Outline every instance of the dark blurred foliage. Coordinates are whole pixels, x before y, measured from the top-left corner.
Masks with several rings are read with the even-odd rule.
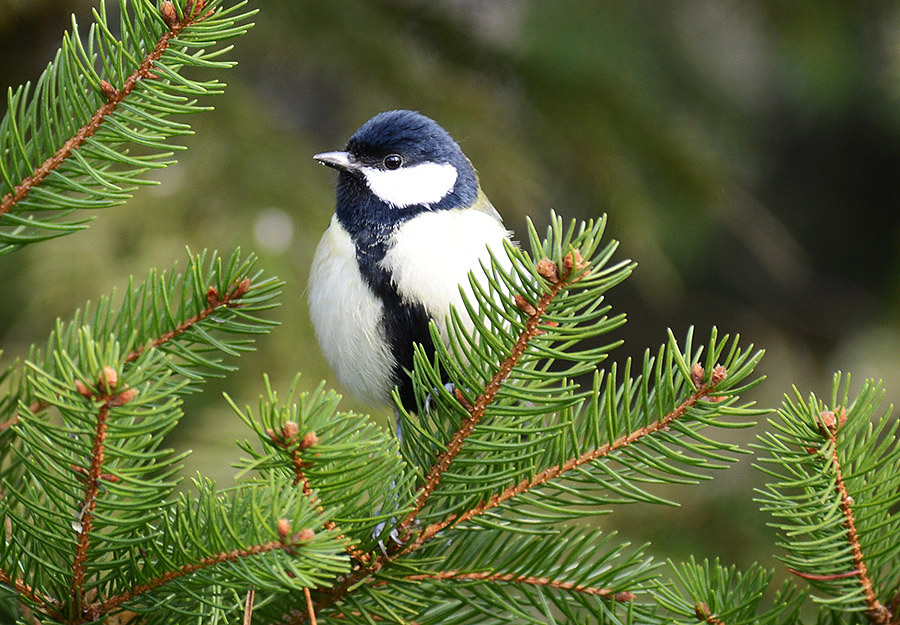
[[[278,316],[283,323],[240,368],[201,397],[191,397],[172,445],[196,449],[188,467],[228,481],[242,427],[218,395],[225,390],[241,403],[254,402],[265,370],[280,388],[300,369],[309,388],[323,378],[334,384],[311,334],[304,297],[308,263],[333,209],[333,173],[313,163],[312,153],[341,147],[350,133],[376,111],[411,107],[434,117],[457,138],[480,172],[483,186],[512,229],[522,233],[526,214],[543,227],[551,207],[574,219],[610,214],[610,235],[622,241],[621,255],[640,262],[636,276],[609,296],[615,307],[630,314],[616,358],[634,356],[695,324],[702,337],[713,323],[769,350],[761,369],[770,379],[751,396],[765,406],[776,406],[792,383],[827,395],[833,368],[885,379],[893,397],[900,397],[898,313],[900,273],[900,6],[893,2],[640,2],[619,3],[476,0],[343,2],[307,0],[300,2],[260,2],[256,26],[231,54],[240,64],[224,77],[229,93],[211,102],[217,111],[191,120],[197,132],[177,165],[155,175],[162,185],[139,191],[133,202],[102,214],[89,231],[0,258],[4,295],[0,304],[0,333],[7,361],[47,335],[54,319],[156,267],[184,261],[184,247],[256,250],[266,270],[288,281]],[[667,494],[683,503],[682,509],[630,507],[600,521],[673,557],[721,555],[726,563],[771,562],[772,535],[752,500],[752,486],[762,480],[746,460],[709,483]],[[0,0],[0,75],[9,86],[35,79],[54,53],[73,10],[86,26],[92,4],[86,0]],[[724,434],[747,444],[755,433]]]

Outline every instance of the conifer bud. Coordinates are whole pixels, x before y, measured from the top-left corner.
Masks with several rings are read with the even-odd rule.
[[[693,363],[691,370],[691,379],[697,389],[702,385],[705,374],[704,368],[698,363]]]
[[[548,281],[556,284],[559,280],[556,264],[551,261],[547,258],[544,258],[537,262],[536,268],[539,274]]]
[[[178,19],[174,4],[169,0],[165,0],[160,7],[160,12],[164,21],[171,30],[176,24]]]
[[[77,392],[84,397],[89,398],[93,398],[93,393],[89,387],[85,383],[77,379],[74,381],[74,385]]]
[[[299,430],[298,426],[295,422],[288,420],[282,428],[282,436],[285,441],[289,440],[296,436]]]
[[[239,282],[231,294],[229,299],[237,299],[244,296],[249,290],[251,286],[251,282],[250,278],[246,277]]]
[[[300,449],[305,449],[313,446],[318,443],[318,438],[315,432],[310,432],[306,433],[303,439],[299,445]]]
[[[837,426],[838,428],[842,427],[845,423],[847,419],[847,412],[842,406],[838,406],[835,412],[837,416],[838,420]]]
[[[522,295],[518,293],[514,295],[514,299],[515,303],[520,310],[526,314],[530,316],[536,315],[537,311],[531,303]]]
[[[118,375],[116,370],[109,366],[105,366],[100,374],[98,382],[98,387],[103,393],[108,394],[118,385]]]
[[[277,525],[277,530],[280,537],[282,541],[285,541],[291,533],[291,525],[287,520],[282,518],[278,520]]]
[[[294,542],[298,542],[311,540],[315,536],[315,532],[311,529],[306,529],[300,530],[294,537]]]
[[[100,89],[104,96],[107,100],[111,100],[118,95],[118,91],[112,84],[105,80],[100,80]]]
[[[221,304],[221,302],[217,288],[214,286],[209,286],[206,295],[206,299],[207,303],[211,306],[217,306]]]
[[[713,370],[711,378],[711,384],[715,385],[719,383],[727,377],[727,371],[725,367],[721,365],[717,365]]]
[[[110,399],[107,404],[111,407],[117,407],[125,405],[131,402],[139,394],[136,388],[128,388]]]

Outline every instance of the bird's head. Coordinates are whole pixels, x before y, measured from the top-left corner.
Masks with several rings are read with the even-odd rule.
[[[339,219],[356,223],[373,222],[383,225],[393,225],[424,211],[469,207],[478,198],[478,180],[472,166],[452,137],[432,119],[414,111],[398,110],[378,114],[358,129],[349,140],[345,150],[318,154],[313,157],[321,163],[339,170],[337,213]]]

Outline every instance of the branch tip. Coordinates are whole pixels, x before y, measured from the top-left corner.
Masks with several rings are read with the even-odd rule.
[[[698,363],[700,362],[695,362],[692,366],[690,376],[695,388],[699,388],[703,383],[705,376],[705,371],[703,367]]]
[[[111,83],[105,80],[101,80],[99,85],[101,92],[107,100],[107,101],[111,101],[118,97],[120,91],[114,87]]]
[[[300,441],[299,445],[300,449],[306,449],[315,446],[318,442],[318,438],[315,432],[310,431],[304,435],[303,439]]]
[[[563,271],[560,277],[564,280],[568,280],[571,276],[573,272],[583,270],[587,265],[578,249],[574,249],[574,250],[566,254],[563,259]]]
[[[133,388],[128,388],[120,393],[111,397],[106,404],[111,407],[120,407],[129,403],[137,397],[138,393],[137,389]]]
[[[160,12],[164,21],[171,31],[178,22],[177,14],[173,3],[169,0],[165,0],[160,7]]]
[[[75,379],[74,386],[77,392],[84,397],[89,399],[94,397],[94,394],[88,386],[83,382],[81,380]]]
[[[722,364],[717,364],[714,368],[712,373],[711,380],[711,385],[717,385],[724,380],[727,376],[727,370]]]
[[[287,538],[291,535],[291,525],[287,519],[283,518],[278,520],[277,525],[277,530],[278,534],[282,541],[282,542],[286,542]]]
[[[524,313],[529,316],[534,316],[537,312],[536,308],[522,295],[517,293],[514,296],[514,300],[517,307]]]
[[[282,428],[282,437],[284,441],[288,441],[298,434],[299,429],[298,426],[295,422],[289,420],[285,422],[284,426]]]
[[[543,278],[552,283],[556,283],[559,282],[559,277],[556,264],[548,258],[544,258],[536,263],[536,268],[538,272]]]
[[[104,366],[98,378],[98,388],[107,395],[111,394],[112,392],[118,384],[118,372],[112,367],[108,366]]]

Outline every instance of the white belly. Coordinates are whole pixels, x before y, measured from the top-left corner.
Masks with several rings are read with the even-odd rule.
[[[382,323],[383,305],[364,281],[358,268],[354,244],[346,231],[334,217],[318,245],[311,269],[308,295],[310,312],[320,346],[329,364],[343,387],[367,403],[391,403],[392,376],[394,361],[386,340]]]
[[[442,334],[446,337],[446,322],[451,304],[455,306],[468,330],[472,332],[472,324],[466,313],[460,293],[460,285],[473,302],[467,273],[472,271],[480,282],[486,281],[480,264],[490,268],[489,248],[505,270],[510,268],[509,259],[503,247],[503,241],[508,239],[510,234],[498,220],[486,212],[471,210],[444,210],[423,213],[402,224],[394,235],[381,265],[390,273],[400,295],[406,301],[421,303],[436,323]]]

